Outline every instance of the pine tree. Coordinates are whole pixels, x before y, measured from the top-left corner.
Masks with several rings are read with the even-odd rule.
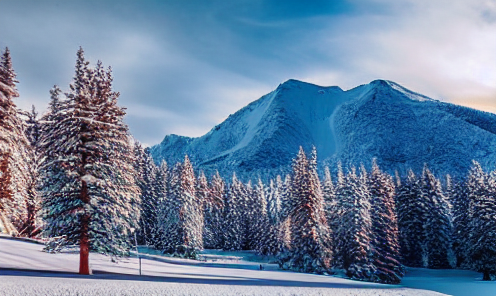
[[[332,236],[332,245],[334,257],[334,267],[340,269],[344,268],[344,262],[346,249],[345,245],[347,242],[346,234],[348,230],[345,219],[345,212],[351,207],[350,202],[350,198],[353,194],[353,188],[351,183],[347,182],[346,176],[344,175],[341,163],[338,161],[337,170],[337,180],[335,192],[334,202],[332,201],[328,206],[327,213],[328,223]]]
[[[399,238],[402,262],[404,265],[414,267],[424,267],[423,259],[425,252],[425,245],[426,235],[424,231],[424,224],[427,219],[428,211],[426,202],[421,194],[419,181],[412,170],[409,170],[407,178],[403,182],[399,182],[396,195],[396,201],[398,220]]]
[[[270,223],[267,208],[267,201],[265,195],[265,189],[261,179],[259,179],[256,187],[254,196],[255,198],[255,204],[258,204],[257,210],[253,218],[255,223],[253,229],[254,232],[252,236],[254,240],[255,244],[255,248],[258,253],[263,255],[274,254],[277,248],[277,241],[270,239],[278,233],[274,231],[275,229]]]
[[[9,182],[2,185],[2,191],[0,191],[0,217],[3,221],[4,226],[11,234],[16,234],[21,227],[26,223],[28,217],[26,204],[27,194],[26,188],[31,181],[31,177],[27,168],[32,156],[29,142],[25,135],[25,125],[23,121],[20,117],[13,99],[20,96],[16,88],[17,80],[13,67],[9,49],[6,48],[0,60],[0,156],[2,159],[2,169],[1,174],[2,182]]]
[[[300,150],[293,164],[293,183],[291,189],[291,194],[293,197],[293,206],[289,213],[291,224],[291,241],[289,254],[285,255],[280,258],[280,264],[282,268],[306,272],[324,273],[329,271],[331,264],[332,252],[329,246],[329,235],[327,231],[327,224],[324,212],[324,202],[316,169],[316,154],[312,151],[312,158],[308,160],[301,146]]]
[[[381,171],[378,166],[374,158],[372,165],[372,169],[369,178],[369,188],[371,196],[372,212],[372,229],[373,233],[372,248],[372,258],[374,269],[373,281],[391,284],[396,284],[400,282],[404,273],[403,268],[399,261],[400,259],[398,239],[398,229],[397,220],[395,212],[395,203],[394,199],[395,191],[394,183],[391,176]]]
[[[27,217],[22,228],[19,233],[21,235],[25,235],[29,237],[37,236],[41,231],[41,222],[38,213],[41,208],[41,202],[37,188],[39,164],[39,158],[38,147],[40,138],[41,128],[34,105],[33,104],[31,112],[25,113],[26,117],[26,128],[25,133],[29,143],[29,148],[27,152],[29,154],[29,158],[27,162],[27,168],[29,177],[26,183],[26,193],[27,193],[25,202],[27,213]]]
[[[256,203],[255,191],[250,180],[248,183],[241,185],[242,193],[238,198],[238,208],[241,215],[242,227],[242,250],[255,250],[257,246],[255,240],[256,218],[255,218],[259,211],[260,205]]]
[[[221,235],[223,230],[223,217],[224,205],[225,183],[217,171],[211,181],[209,197],[204,207],[205,211],[204,243],[205,248],[215,249],[219,249],[223,247],[223,236]]]
[[[268,226],[267,233],[264,239],[267,247],[267,254],[276,255],[283,251],[285,247],[284,236],[282,231],[281,233],[282,224],[281,209],[282,205],[281,200],[281,195],[283,188],[283,183],[281,178],[278,174],[274,183],[274,180],[270,180],[269,186],[266,193],[268,201],[267,215],[268,217]]]
[[[328,221],[329,226],[331,226],[331,222],[332,220],[333,222],[336,209],[337,200],[336,202],[336,189],[333,183],[331,176],[330,171],[328,167],[325,167],[324,183],[323,188],[323,195],[325,203],[325,208],[327,223]],[[331,229],[333,229],[332,226]]]
[[[183,201],[185,222],[184,226],[186,230],[184,240],[186,246],[201,250],[203,249],[203,228],[204,224],[203,207],[203,201],[199,199],[196,193],[196,181],[192,165],[187,155],[186,154],[183,165],[183,170],[181,176],[182,193],[181,198]]]
[[[9,203],[13,195],[11,185],[11,179],[12,179],[10,166],[9,165],[10,154],[4,152],[0,157],[0,233],[14,234],[17,232],[10,219],[5,213],[9,210]]]
[[[269,220],[272,225],[276,225],[280,222],[281,208],[281,192],[283,184],[282,180],[280,175],[277,175],[275,182],[271,179],[269,183],[269,187],[267,188],[267,192],[266,194],[268,202],[268,212]]]
[[[66,101],[59,109],[51,110],[50,121],[45,124],[40,142],[40,147],[44,154],[40,169],[43,182],[41,194],[43,203],[45,224],[45,235],[49,237],[65,236],[64,244],[71,245],[80,244],[80,274],[89,274],[89,250],[114,256],[128,255],[130,247],[129,231],[136,226],[139,215],[139,191],[134,182],[133,156],[130,144],[127,126],[123,123],[124,109],[117,106],[119,94],[112,90],[112,79],[111,69],[104,71],[99,61],[96,69],[89,69],[81,47],[77,53],[76,72],[75,77]]]
[[[233,174],[232,181],[229,187],[226,191],[225,204],[224,229],[223,233],[224,237],[224,243],[223,250],[241,250],[244,243],[244,227],[241,209],[243,208],[240,199],[243,198],[243,184],[237,179],[236,174]]]
[[[167,200],[169,173],[167,163],[165,160],[162,160],[156,171],[155,178],[155,183],[154,185],[156,194],[157,194],[155,218],[153,230],[153,239],[152,244],[155,249],[160,250],[164,250],[164,242],[169,233],[164,232],[163,225],[163,221],[167,220]]]
[[[464,182],[454,182],[449,193],[453,208],[453,248],[456,258],[456,266],[459,268],[470,269],[470,262],[468,254],[469,243],[468,236],[470,232],[469,226],[471,218],[469,212],[469,200],[467,187]]]
[[[421,193],[424,199],[427,203],[427,215],[424,227],[425,235],[426,239],[425,243],[427,252],[428,267],[430,268],[445,269],[450,268],[448,257],[449,250],[451,243],[450,239],[451,229],[451,224],[449,218],[449,205],[444,195],[440,182],[430,171],[425,164],[423,172],[421,186]]]
[[[192,165],[187,155],[185,155],[184,163],[177,163],[170,175],[168,198],[167,203],[167,211],[165,215],[167,219],[162,227],[164,233],[168,235],[167,239],[164,243],[164,252],[182,256],[196,258],[198,251],[203,250],[203,225],[204,221],[203,212],[203,206],[196,193],[196,180]]]
[[[164,159],[156,171],[155,182],[155,190],[157,195],[156,204],[156,213],[153,230],[154,236],[153,245],[156,249],[160,250],[164,250],[164,242],[169,234],[164,231],[163,227],[163,223],[167,218],[167,216],[168,184],[169,177],[168,166]]]
[[[135,146],[134,151],[137,158],[136,161],[139,168],[139,182],[136,182],[140,189],[142,202],[141,204],[140,225],[139,230],[138,241],[140,244],[153,245],[156,239],[155,226],[157,219],[157,206],[158,200],[156,185],[157,170],[158,170],[148,149],[144,149]]]
[[[343,267],[346,271],[346,275],[352,279],[367,280],[371,279],[374,269],[370,259],[372,234],[372,225],[370,212],[371,208],[370,201],[370,194],[367,182],[367,173],[362,164],[360,176],[357,176],[354,168],[347,174],[347,182],[352,190],[352,195],[347,197],[349,208],[345,209],[344,216],[345,227],[347,227],[344,251]]]
[[[196,181],[196,197],[201,208],[202,208],[203,216],[203,225],[201,230],[202,234],[202,247],[206,246],[205,245],[205,240],[206,218],[206,205],[210,203],[211,193],[210,194],[210,189],[207,178],[206,177],[203,171],[200,171],[200,172]]]
[[[496,186],[494,176],[489,176],[483,170],[478,162],[474,160],[467,179],[469,206],[469,229],[470,231],[468,240],[469,244],[468,253],[470,257],[472,267],[476,270],[483,273],[483,281],[491,280],[491,275],[496,275],[496,247],[494,240],[496,233]]]
[[[279,220],[279,224],[278,229],[279,233],[279,237],[281,241],[281,254],[285,251],[290,249],[291,239],[291,228],[290,230],[291,222],[290,211],[293,207],[293,197],[291,192],[292,180],[291,175],[287,174],[281,188],[281,212]]]
[[[166,200],[160,203],[159,228],[161,233],[165,235],[162,241],[162,251],[165,253],[174,253],[182,244],[182,223],[180,215],[181,202],[178,196],[180,189],[180,177],[182,169],[182,163],[176,163],[169,174],[167,191]]]

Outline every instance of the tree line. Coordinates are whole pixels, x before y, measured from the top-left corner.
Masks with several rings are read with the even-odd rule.
[[[364,165],[343,169],[339,163],[336,168],[325,168],[323,178],[318,177],[317,152],[314,148],[308,156],[302,148],[293,160],[291,173],[268,181],[242,182],[235,174],[227,181],[217,173],[209,178],[202,172],[195,170],[188,157],[170,167],[165,161],[156,166],[149,152],[133,139],[123,121],[125,109],[117,105],[119,94],[112,89],[112,68],[105,69],[100,61],[92,68],[85,59],[83,49],[78,50],[74,78],[66,93],[56,86],[51,90],[48,110],[39,118],[34,108],[29,112],[18,111],[12,99],[19,96],[9,50],[5,49],[0,64],[0,225],[2,232],[31,237],[40,236],[48,239],[47,251],[55,241],[57,247],[80,246],[80,274],[89,274],[88,254],[92,251],[114,256],[128,256],[134,233],[138,236],[139,242],[167,253],[194,258],[203,248],[231,250],[254,250],[261,254],[274,256],[281,268],[303,272],[330,274],[341,271],[353,279],[395,284],[400,282],[406,266],[434,268],[457,268],[472,269],[482,272],[486,281],[496,274],[496,248],[493,242],[496,231],[496,172],[486,173],[476,161],[465,179],[454,183],[448,175],[443,183],[433,175],[426,165],[419,176],[410,170],[406,177],[392,176],[381,170],[374,159],[368,172]]]

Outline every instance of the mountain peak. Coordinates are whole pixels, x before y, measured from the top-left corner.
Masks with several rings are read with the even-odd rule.
[[[387,80],[379,79],[369,82],[369,86],[375,89],[379,90],[383,90],[394,91],[399,93],[410,100],[417,101],[437,101],[426,96],[410,90],[399,84],[395,82]]]
[[[408,89],[395,82],[381,79],[344,91],[337,87],[326,87],[291,79],[279,85],[277,89],[244,107],[202,137],[190,138],[175,135],[167,136],[161,144],[152,147],[151,152],[157,164],[164,158],[169,164],[181,161],[187,153],[191,160],[209,175],[217,170],[227,178],[235,171],[240,178],[250,178],[254,176],[271,177],[288,172],[292,158],[301,146],[306,149],[316,146],[321,160],[330,165],[339,160],[346,165],[368,164],[374,156],[383,169],[390,172],[397,170],[402,173],[411,168],[415,171],[421,171],[425,162],[436,173],[464,174],[470,166],[472,158],[478,161],[486,168],[494,167],[496,152],[496,115],[483,113],[468,108],[436,101]]]

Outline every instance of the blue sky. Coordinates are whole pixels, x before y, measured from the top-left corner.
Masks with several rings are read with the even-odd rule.
[[[167,133],[191,136],[200,136],[243,106],[276,88],[278,84],[292,78],[326,86],[335,85],[348,89],[380,78],[394,81],[433,98],[496,112],[496,0],[414,0],[314,1],[278,0],[167,0],[162,1],[96,0],[76,1],[0,0],[0,47],[9,46],[20,82],[18,86],[21,96],[17,101],[19,108],[28,109],[33,103],[41,112],[47,108],[50,87],[56,84],[67,90],[72,77],[77,48],[82,45],[92,65],[98,60],[114,68],[115,89],[121,92],[120,104],[128,108],[127,122],[133,135],[144,144],[158,144]]]

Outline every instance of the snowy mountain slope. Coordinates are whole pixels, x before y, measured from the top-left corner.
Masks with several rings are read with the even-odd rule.
[[[164,159],[170,164],[181,161],[187,153],[194,163],[210,175],[217,169],[225,176],[230,176],[233,171],[244,176],[273,176],[287,170],[300,145],[308,151],[313,144],[317,147],[320,161],[333,165],[339,159],[346,165],[370,164],[371,158],[376,157],[383,168],[391,172],[398,170],[403,173],[409,168],[420,171],[424,163],[428,163],[435,173],[450,173],[456,176],[465,174],[474,158],[486,167],[492,168],[496,159],[496,115],[434,100],[409,90],[393,82],[380,80],[345,91],[337,87],[324,87],[289,79],[272,92],[243,108],[215,127],[202,137],[192,138],[170,135],[165,137],[162,143],[151,148],[151,153],[157,163]]]

